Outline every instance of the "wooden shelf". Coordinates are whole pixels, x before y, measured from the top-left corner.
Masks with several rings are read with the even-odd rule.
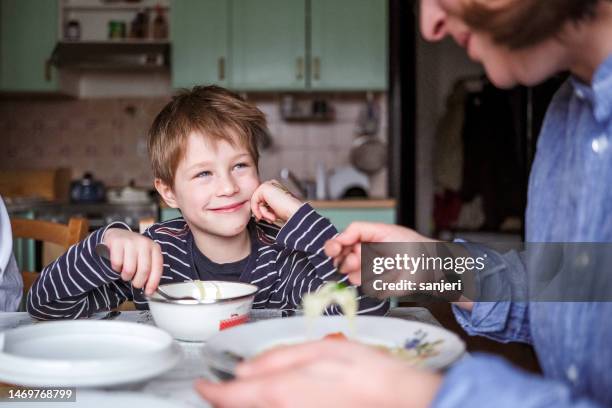
[[[329,122],[334,121],[335,117],[334,115],[297,115],[293,116],[283,116],[282,119],[288,122]]]
[[[157,45],[162,46],[166,46],[170,44],[170,40],[164,40],[141,38],[123,38],[121,39],[95,40],[78,40],[74,41],[70,40],[64,40],[58,41],[58,44],[67,44],[71,45],[73,44],[98,46],[107,45],[120,45],[124,44],[129,45],[149,45],[153,46]]]
[[[115,4],[111,4],[113,3],[105,5],[104,4],[98,5],[67,5],[63,6],[63,10],[68,11],[79,11],[83,12],[92,11],[130,11],[151,10],[157,9],[159,7],[156,5],[135,3],[131,4],[123,3]],[[160,4],[159,9],[164,10],[169,10],[169,6],[161,6]]]

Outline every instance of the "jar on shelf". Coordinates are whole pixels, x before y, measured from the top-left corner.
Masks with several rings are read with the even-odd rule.
[[[108,39],[124,39],[126,36],[126,23],[122,21],[111,20],[108,24]]]
[[[72,19],[67,22],[64,29],[64,36],[65,40],[72,41],[76,41],[80,40],[81,36],[81,27],[79,21]]]

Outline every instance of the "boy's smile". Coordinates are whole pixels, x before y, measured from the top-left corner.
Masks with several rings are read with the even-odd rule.
[[[249,202],[247,201],[242,201],[244,202],[240,202],[217,208],[212,208],[211,210],[216,212],[223,213],[227,213],[236,211],[240,209],[245,204]]]

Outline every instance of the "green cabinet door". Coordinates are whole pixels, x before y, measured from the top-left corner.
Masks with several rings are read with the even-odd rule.
[[[385,90],[387,86],[387,0],[311,0],[311,88],[323,90]]]
[[[228,86],[228,64],[229,16],[230,0],[180,0],[171,2],[170,22],[172,83],[175,88],[189,87],[202,84],[216,84],[222,86]]]
[[[395,223],[395,208],[384,208],[332,208],[316,209],[319,214],[329,219],[331,223],[335,226],[338,231],[344,231],[352,222],[359,221],[375,222],[391,224]]]
[[[58,0],[0,0],[0,91],[26,91],[39,92],[56,91],[58,88],[57,73],[47,64],[58,38]]]
[[[232,74],[232,88],[239,90],[304,90],[306,85],[305,37],[306,33],[306,0],[232,0],[232,56],[231,60]]]

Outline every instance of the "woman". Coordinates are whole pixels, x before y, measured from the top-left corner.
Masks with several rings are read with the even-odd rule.
[[[600,407],[612,405],[612,325],[608,323],[612,312],[612,303],[543,303],[475,303],[453,305],[458,322],[471,334],[485,335],[500,341],[521,341],[533,344],[543,371],[543,377],[523,372],[492,356],[478,355],[458,362],[444,375],[413,370],[362,346],[322,341],[271,352],[239,368],[237,381],[224,384],[198,383],[198,391],[216,405],[229,407],[270,406],[358,406],[449,407],[453,406],[542,407]],[[437,41],[449,35],[465,48],[470,57],[482,63],[491,81],[499,87],[510,87],[516,84],[534,85],[561,71],[570,71],[571,77],[558,92],[550,106],[541,134],[530,180],[526,225],[526,240],[530,242],[612,242],[612,217],[608,216],[612,201],[612,13],[612,2],[608,0],[421,0],[421,31],[426,40]],[[357,222],[325,246],[327,255],[344,259],[341,269],[354,282],[360,282],[360,242],[426,241],[425,237],[405,228]],[[519,262],[507,262],[502,265],[509,273],[525,267]]]

